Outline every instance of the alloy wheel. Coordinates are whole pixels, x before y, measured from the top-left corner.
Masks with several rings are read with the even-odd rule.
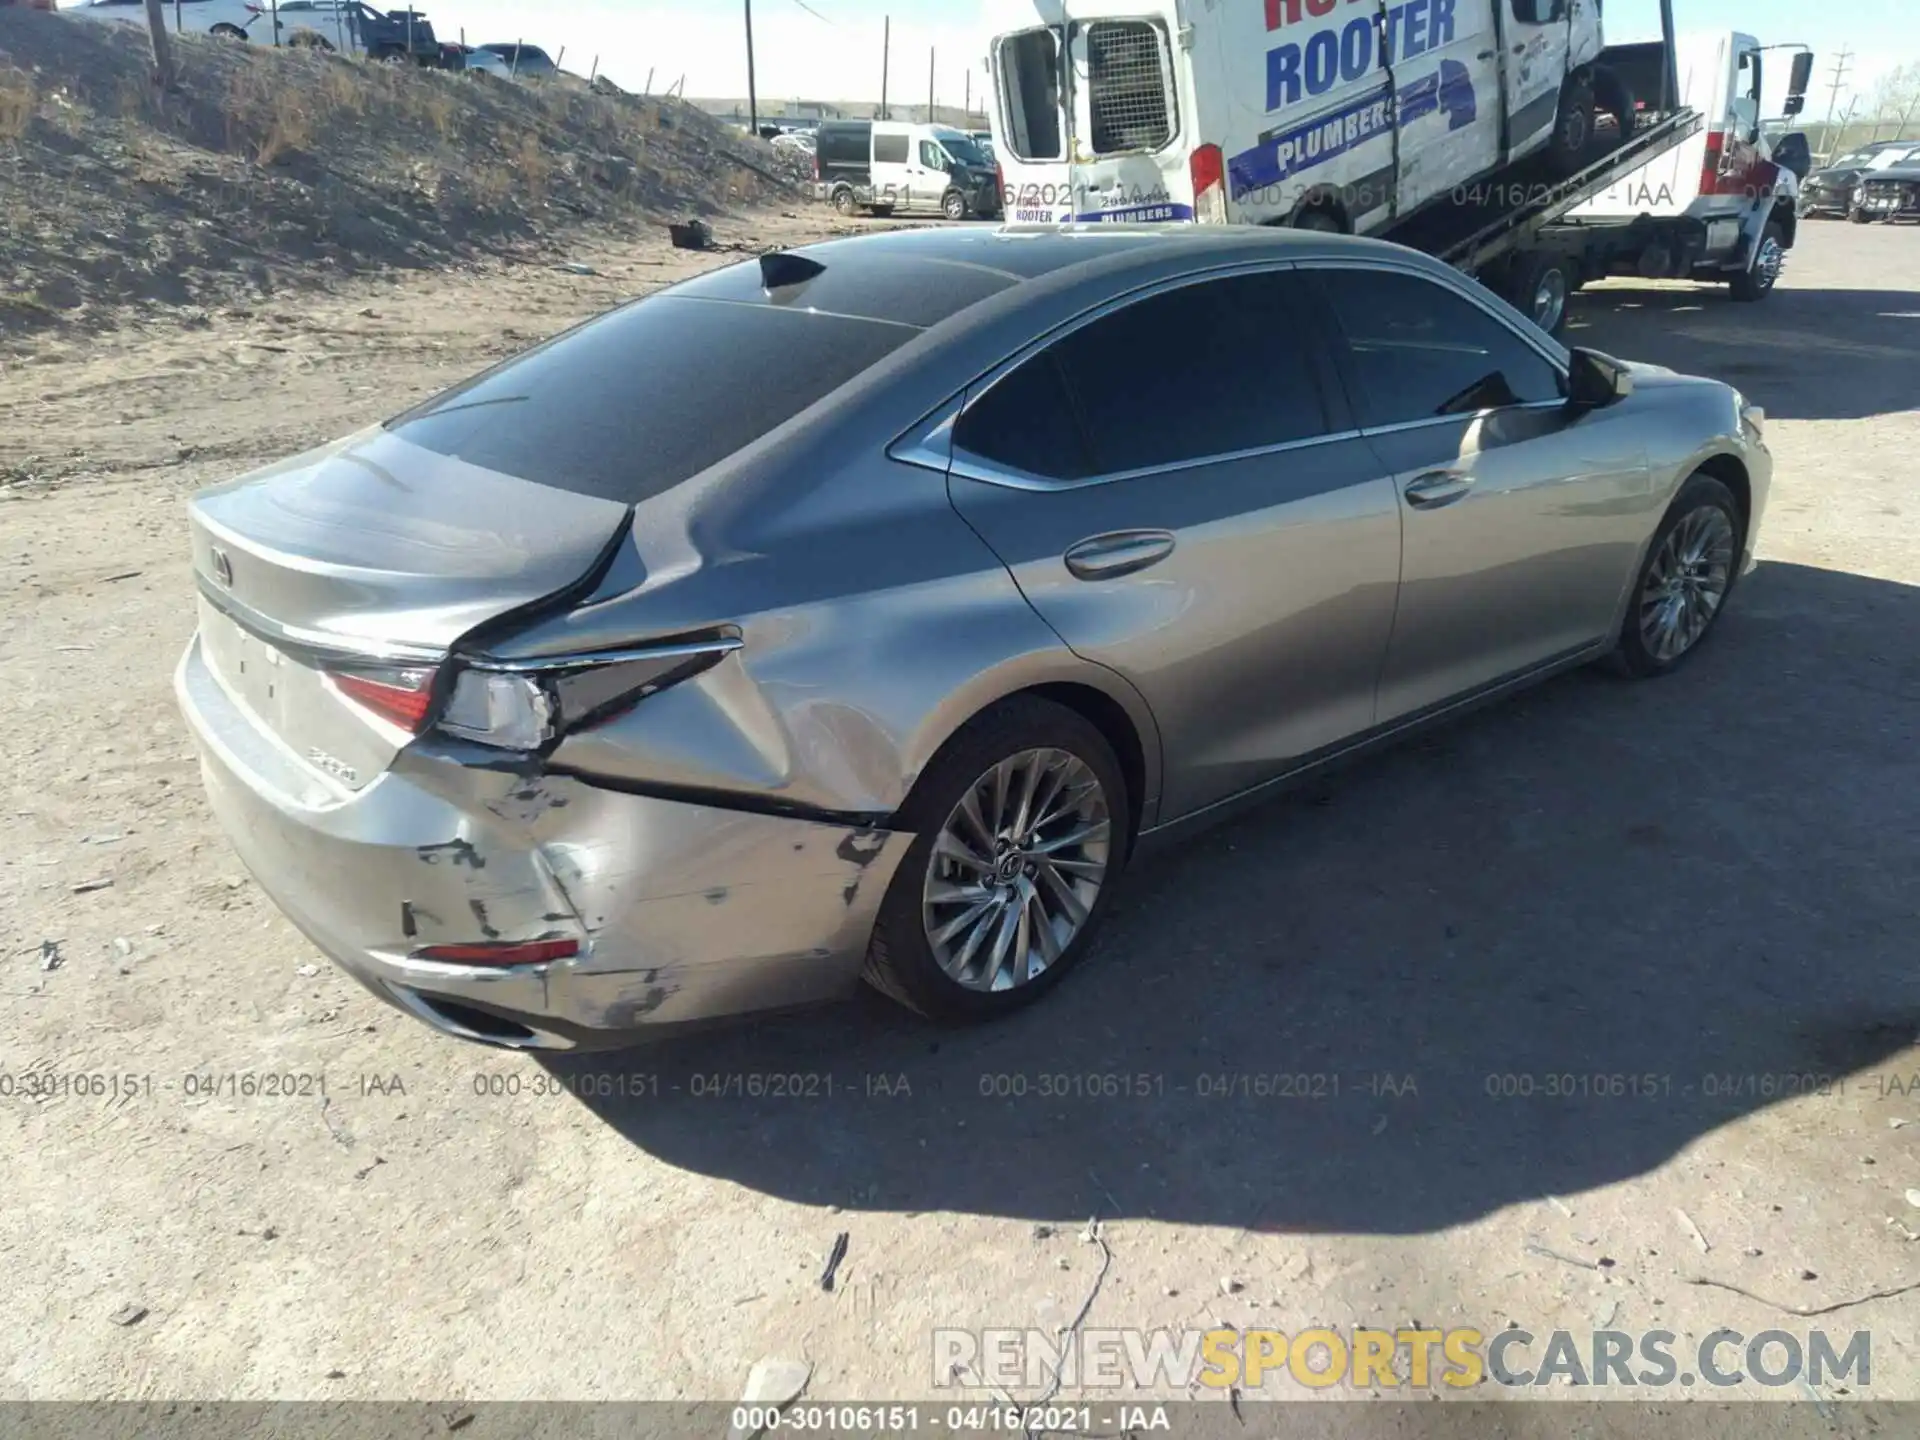
[[[1715,505],[1702,505],[1687,514],[1668,534],[1649,569],[1639,600],[1641,638],[1649,655],[1664,665],[1678,659],[1696,644],[1714,619],[1730,585],[1733,571],[1734,527],[1728,515]]]
[[[1538,276],[1532,302],[1532,318],[1538,327],[1550,335],[1554,333],[1564,316],[1568,300],[1568,286],[1565,272],[1556,266],[1550,266]]]
[[[1755,277],[1761,290],[1769,289],[1777,282],[1784,265],[1785,251],[1779,240],[1768,234],[1763,240],[1755,260]]]
[[[932,956],[949,978],[970,991],[1006,991],[1033,981],[1059,960],[1087,923],[1108,875],[1113,835],[1110,803],[1100,779],[1088,764],[1067,750],[1029,749],[1003,759],[978,778],[955,805],[935,841],[924,886],[923,921]]]

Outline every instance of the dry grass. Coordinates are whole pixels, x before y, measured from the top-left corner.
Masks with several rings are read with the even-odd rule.
[[[530,204],[537,208],[546,203],[555,163],[543,146],[539,134],[531,130],[518,133],[517,140],[508,143],[509,158],[508,166]]]
[[[272,76],[263,68],[249,67],[235,73],[229,85],[227,119],[229,148],[250,153],[257,164],[269,166],[290,154],[304,150],[312,143],[316,125],[314,93],[295,86],[274,84]],[[319,93],[323,104],[332,98],[332,76]]]
[[[32,76],[11,64],[0,70],[0,142],[10,142],[22,138],[30,127],[38,109],[38,89]]]

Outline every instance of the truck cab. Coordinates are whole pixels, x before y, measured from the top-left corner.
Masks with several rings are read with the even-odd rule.
[[[987,59],[995,96],[992,123],[1009,216],[1018,220],[1231,220],[1374,233],[1522,159],[1547,151],[1563,175],[1593,158],[1605,108],[1623,128],[1633,124],[1632,102],[1594,66],[1603,45],[1599,0],[1268,0],[1229,5],[1193,0],[1000,0]]]

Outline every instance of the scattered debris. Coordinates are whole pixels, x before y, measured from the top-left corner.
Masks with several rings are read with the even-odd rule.
[[[1804,1269],[1799,1272],[1799,1279],[1803,1281],[1814,1281],[1818,1279],[1817,1273],[1809,1269]]]
[[[76,895],[90,893],[111,887],[114,883],[112,877],[102,877],[78,883],[72,887],[71,892]]]
[[[1878,1290],[1853,1298],[1821,1306],[1794,1306],[1768,1298],[1739,1286],[1706,1277],[1681,1276],[1684,1284],[1726,1290],[1782,1312],[1804,1318],[1816,1317],[1880,1300],[1894,1298],[1920,1289],[1920,1279],[1893,1288]],[[1803,1271],[1803,1278],[1816,1278],[1811,1271]]]
[[[1534,1239],[1528,1239],[1522,1248],[1528,1253],[1551,1259],[1586,1270],[1597,1271],[1601,1268],[1597,1263],[1561,1252],[1543,1244]]]
[[[1550,1204],[1563,1215],[1568,1218],[1574,1218],[1575,1212],[1562,1198],[1556,1195],[1550,1195],[1546,1198]]]
[[[1061,1354],[1068,1354],[1103,1286],[1112,1264],[1113,1254],[1104,1237],[1101,1224],[1097,1217],[1091,1217],[1080,1235],[1082,1243],[1097,1245],[1101,1252],[1101,1264],[1090,1289],[1070,1324],[1061,1333],[1063,1340]],[[1063,1382],[1063,1367],[1056,1367],[1051,1380],[1044,1393],[1029,1403],[1041,1406],[1050,1403],[1059,1392]]]
[[[1594,1328],[1600,1330],[1610,1328],[1618,1314],[1620,1303],[1616,1296],[1609,1303],[1603,1311],[1596,1312],[1594,1319]]]
[[[763,1358],[752,1367],[740,1404],[742,1408],[756,1407],[782,1409],[791,1404],[803,1393],[811,1375],[811,1366],[805,1363],[777,1358]],[[750,1428],[734,1424],[728,1430],[728,1440],[756,1440],[768,1427]]]
[[[42,938],[39,949],[40,969],[44,972],[49,972],[58,968],[63,962],[59,941]]]
[[[1231,1295],[1240,1292],[1244,1287],[1239,1281],[1231,1277],[1221,1277],[1219,1281],[1220,1288],[1223,1295]]]
[[[355,1181],[363,1181],[372,1173],[374,1169],[385,1164],[384,1158],[376,1155],[374,1159],[370,1164],[355,1172]]]
[[[102,583],[114,583],[137,577],[145,572],[139,570],[133,570],[104,577]]]
[[[1054,1226],[1042,1223],[1034,1225],[1032,1229],[1032,1238],[1036,1241],[1043,1241],[1051,1238],[1057,1233]]]
[[[1240,1408],[1240,1392],[1238,1386],[1230,1386],[1228,1399],[1233,1414],[1237,1421],[1244,1426],[1245,1420]]]
[[[297,967],[295,974],[303,978],[309,978],[319,973],[319,965],[312,963],[308,963]]]
[[[1912,1122],[1906,1118],[1898,1117],[1891,1117],[1888,1122],[1889,1128],[1896,1130],[1903,1128]]]
[[[446,1411],[442,1417],[445,1428],[448,1432],[456,1432],[462,1430],[472,1423],[475,1417],[474,1412],[467,1410]]]
[[[1700,1229],[1685,1210],[1675,1207],[1674,1214],[1688,1232],[1693,1241],[1702,1254],[1710,1253],[1711,1247]]]
[[[1749,1258],[1759,1258],[1763,1255],[1763,1251],[1758,1247],[1749,1246],[1743,1250],[1743,1254]]]
[[[704,221],[695,218],[684,222],[670,222],[668,227],[671,243],[675,249],[705,250],[710,248],[712,243],[712,230]]]
[[[323,1095],[320,1104],[320,1116],[332,1137],[344,1148],[352,1148],[354,1141],[350,1133],[335,1123],[330,1113],[331,1097]]]
[[[124,1328],[137,1324],[149,1314],[148,1308],[135,1302],[129,1302],[121,1307],[112,1317],[113,1323]]]
[[[564,262],[554,266],[557,270],[569,274],[581,276],[594,276],[598,274],[597,270],[592,266],[576,262]]]
[[[336,1368],[326,1372],[325,1378],[331,1380],[346,1379],[346,1372]]]
[[[1055,1263],[1057,1268],[1063,1270],[1070,1270],[1071,1267],[1070,1262],[1066,1256],[1062,1255],[1055,1258]]]
[[[1911,1188],[1905,1191],[1905,1198],[1908,1204],[1920,1209],[1920,1188]]]
[[[832,1292],[835,1287],[837,1270],[847,1255],[850,1239],[849,1232],[842,1231],[837,1234],[829,1251],[820,1280],[820,1287],[823,1291]]]

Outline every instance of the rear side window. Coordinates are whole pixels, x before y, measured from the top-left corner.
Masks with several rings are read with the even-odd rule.
[[[1090,463],[1080,427],[1052,351],[1038,355],[1003,377],[967,408],[955,428],[954,446],[993,463],[1045,478],[1064,480],[1081,479],[1090,473]]]
[[[913,327],[778,307],[662,295],[645,299],[589,322],[389,422],[388,429],[413,444],[505,474],[585,495],[636,503],[657,494],[747,446],[865,370],[919,333]]]
[[[880,134],[873,137],[873,162],[878,163],[904,164],[907,160],[909,152],[908,137],[900,134]]]
[[[1315,288],[1328,299],[1343,331],[1353,374],[1361,393],[1354,398],[1367,425],[1397,424],[1526,403],[1556,401],[1564,395],[1559,371],[1507,325],[1442,285],[1410,274],[1376,270],[1315,271]]]
[[[1072,332],[997,385],[962,417],[954,443],[974,454],[1045,476],[1067,479],[1175,464],[1318,437],[1330,430],[1307,326],[1294,299],[1298,278],[1284,274],[1254,274],[1186,285],[1133,302]],[[1076,444],[1069,428],[1078,423],[1083,440]]]

